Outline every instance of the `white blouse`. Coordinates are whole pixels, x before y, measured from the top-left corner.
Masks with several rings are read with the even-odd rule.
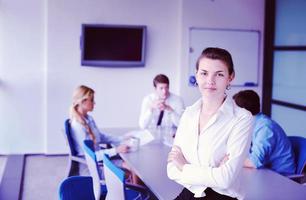
[[[244,160],[246,159],[250,146],[251,139],[252,117],[250,112],[242,108],[238,107],[232,99],[227,98],[217,112],[212,116],[200,134],[198,130],[199,119],[202,100],[198,100],[195,104],[187,108],[182,117],[176,133],[174,144],[180,147],[184,156],[189,164],[185,164],[182,171],[178,170],[172,163],[168,163],[167,168],[168,177],[182,185],[193,193],[195,197],[202,197],[206,195],[204,191],[208,186],[217,192],[222,194],[241,199],[244,197],[243,192],[239,191],[240,183],[240,176],[242,169]],[[220,164],[223,159],[228,153],[229,159],[224,164]]]

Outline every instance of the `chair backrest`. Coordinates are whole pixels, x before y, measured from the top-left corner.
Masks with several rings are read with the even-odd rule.
[[[94,195],[92,178],[91,177],[81,176],[71,176],[73,177],[69,177],[63,181],[60,185],[59,190],[59,199],[62,200],[85,200],[83,199],[90,200],[95,200],[95,196]]]
[[[293,149],[295,154],[295,158],[297,165],[296,173],[298,174],[302,174],[304,172],[302,171],[306,169],[306,138],[298,136],[289,136],[289,140],[291,141]]]
[[[84,140],[84,150],[86,162],[89,170],[89,172],[93,179],[94,191],[94,192],[96,199],[99,199],[101,194],[101,187],[100,183],[101,177],[102,176],[100,172],[96,157],[94,149],[94,145],[92,140]]]
[[[125,184],[124,186],[125,180],[125,174],[123,170],[122,170],[114,164],[113,164],[108,156],[104,154],[103,158],[104,170],[105,181],[107,186],[107,191],[106,200],[114,200],[114,199],[118,200],[122,200],[126,199],[125,196]]]
[[[72,156],[76,156],[77,154],[77,150],[76,152],[74,141],[72,137],[71,128],[70,119],[66,119],[64,124],[65,126],[65,134],[69,145],[70,153]]]

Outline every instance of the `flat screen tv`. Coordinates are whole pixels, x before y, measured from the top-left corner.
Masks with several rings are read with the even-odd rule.
[[[119,67],[140,67],[145,65],[146,32],[146,26],[126,25],[116,25],[94,24],[82,24],[81,47],[81,65],[84,66]]]

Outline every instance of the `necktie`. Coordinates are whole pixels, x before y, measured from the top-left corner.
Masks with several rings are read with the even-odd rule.
[[[160,111],[159,117],[157,122],[157,126],[160,126],[161,124],[164,113],[163,109],[162,111]]]

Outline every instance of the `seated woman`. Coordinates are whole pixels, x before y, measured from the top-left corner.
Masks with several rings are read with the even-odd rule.
[[[72,105],[70,109],[70,116],[72,136],[74,141],[76,150],[80,156],[84,156],[83,146],[83,142],[86,138],[92,140],[95,146],[97,159],[99,161],[101,161],[104,153],[108,154],[109,156],[113,156],[119,153],[124,153],[128,151],[129,147],[125,144],[120,144],[120,141],[114,137],[108,136],[100,132],[96,125],[96,124],[92,116],[88,115],[88,111],[89,112],[93,111],[95,102],[94,101],[94,90],[86,86],[82,85],[75,89],[73,96],[73,100]],[[115,147],[108,149],[104,149],[100,150],[99,145],[101,143],[109,144],[111,143],[115,145]]]

